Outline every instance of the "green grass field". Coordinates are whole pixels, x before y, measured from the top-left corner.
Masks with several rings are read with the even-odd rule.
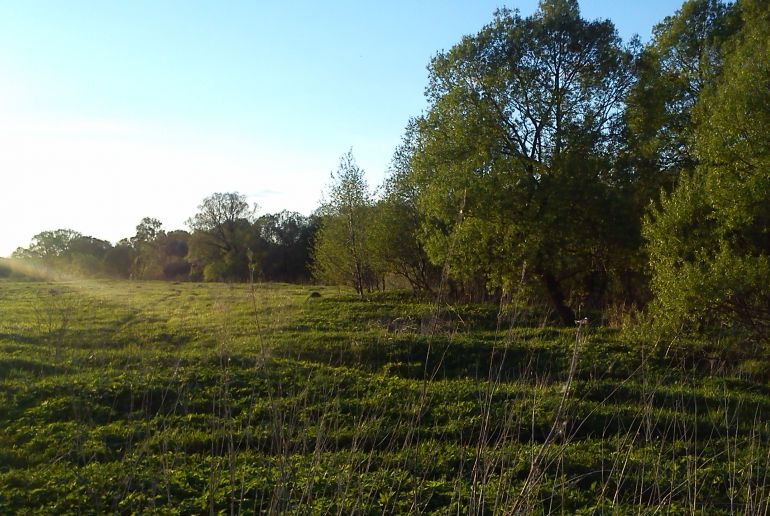
[[[626,513],[766,513],[770,496],[770,390],[764,360],[711,344],[655,343],[632,332],[593,327],[569,330],[517,325],[517,313],[492,306],[440,306],[395,293],[380,294],[362,303],[345,290],[294,286],[91,281],[57,283],[0,281],[0,513],[344,513]]]

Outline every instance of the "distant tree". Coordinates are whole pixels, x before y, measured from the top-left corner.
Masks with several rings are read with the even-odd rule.
[[[28,248],[18,248],[13,254],[14,258],[33,261],[45,266],[55,272],[75,274],[85,276],[102,276],[107,274],[104,259],[113,247],[109,242],[89,236],[85,236],[76,231],[68,229],[60,229],[51,231],[44,231],[34,236]]]
[[[144,243],[148,243],[153,241],[163,233],[161,220],[149,217],[144,217],[136,227],[136,235],[130,239],[134,246],[138,246]]]
[[[130,238],[130,242],[133,249],[133,262],[131,266],[131,277],[138,279],[161,279],[161,271],[162,265],[158,259],[157,254],[157,240],[166,234],[162,228],[162,223],[157,219],[149,217],[144,217],[136,227],[136,234]]]
[[[81,236],[72,240],[66,254],[66,258],[68,262],[68,270],[73,273],[84,276],[102,276],[106,275],[104,259],[108,252],[113,248],[111,242],[88,236]]]
[[[253,211],[250,207],[245,196],[236,192],[229,193],[215,193],[204,199],[203,203],[198,207],[198,213],[188,220],[187,224],[195,231],[205,233],[210,237],[211,243],[226,253],[238,247],[237,229],[240,222],[245,220],[251,223],[253,216]]]
[[[112,248],[112,244],[107,241],[89,236],[79,236],[79,237],[72,239],[67,250],[67,254],[74,255],[87,255],[96,257],[101,259]]]
[[[207,281],[225,280],[230,281],[242,281],[249,278],[249,268],[252,261],[250,256],[258,246],[258,233],[254,223],[254,213],[256,209],[249,206],[245,196],[235,192],[230,193],[216,193],[206,198],[200,206],[198,213],[188,220],[187,224],[193,231],[189,243],[188,257],[193,269],[193,274],[199,274]]]
[[[105,270],[109,276],[121,278],[129,278],[132,273],[132,268],[135,262],[135,251],[129,240],[125,239],[120,241],[105,254],[104,261]]]
[[[371,261],[370,223],[372,202],[363,170],[357,165],[351,151],[341,157],[338,169],[332,173],[332,181],[327,190],[327,198],[319,210],[320,224],[316,238],[313,256],[314,260],[314,275],[318,280],[334,284],[346,284],[352,286],[363,300],[365,291],[376,285],[378,280]]]
[[[82,237],[82,233],[69,229],[58,229],[50,231],[44,231],[33,236],[29,247],[25,248],[20,247],[13,253],[13,257],[18,258],[33,258],[51,261],[57,258],[65,256],[69,250],[71,243],[77,239]]]
[[[279,213],[262,215],[257,222],[261,243],[258,255],[259,267],[263,279],[270,281],[299,282],[305,282],[311,279],[310,263],[312,243],[318,220],[313,217],[307,217],[295,212],[283,211]]]
[[[13,271],[10,261],[4,258],[0,258],[0,278],[7,278],[11,276]]]
[[[120,256],[112,256],[113,260],[126,259],[126,254],[130,254],[132,264],[130,268],[132,277],[137,279],[172,280],[188,279],[190,271],[190,265],[187,261],[188,245],[190,234],[182,230],[167,232],[162,229],[162,223],[157,219],[146,217],[136,226],[136,234],[129,240],[131,253],[121,250],[114,251]]]
[[[155,256],[161,271],[162,279],[171,280],[181,280],[188,279],[191,267],[186,259],[189,249],[189,244],[190,234],[183,230],[177,230],[165,233],[156,238]]]

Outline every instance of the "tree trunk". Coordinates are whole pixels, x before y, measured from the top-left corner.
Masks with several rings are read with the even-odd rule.
[[[561,286],[556,278],[549,272],[545,272],[541,276],[552,307],[556,312],[563,326],[573,326],[575,323],[575,316],[572,310],[565,302]]]
[[[364,300],[364,290],[363,277],[360,263],[354,256],[354,284],[356,292],[359,296],[362,301]]]

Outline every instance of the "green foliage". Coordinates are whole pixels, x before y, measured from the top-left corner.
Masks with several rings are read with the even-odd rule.
[[[34,236],[29,247],[25,249],[21,248],[17,249],[12,256],[15,258],[36,258],[44,260],[49,259],[49,260],[64,256],[69,252],[70,244],[74,241],[82,236],[79,232],[68,229],[60,229],[52,231],[44,231]]]
[[[339,168],[332,175],[332,181],[327,192],[327,198],[319,210],[320,223],[314,246],[314,276],[322,282],[352,286],[363,300],[365,291],[379,285],[379,271],[375,270],[372,229],[374,217],[373,205],[364,175],[364,171],[358,167],[350,150],[340,160]]]
[[[11,276],[12,272],[12,268],[10,264],[10,261],[4,258],[0,258],[0,278],[7,278]]]
[[[190,265],[186,260],[188,253],[188,243],[190,239],[190,234],[180,229],[166,233],[162,228],[162,223],[157,219],[145,217],[136,228],[136,235],[127,242],[120,243],[115,248],[112,258],[116,269],[125,265],[125,260],[130,260],[130,265],[122,270],[130,272],[130,278],[137,279],[178,280],[187,278],[190,272]]]
[[[703,93],[696,108],[697,119],[696,146],[701,163],[691,178],[682,179],[671,195],[664,197],[660,209],[654,211],[647,223],[646,232],[654,274],[653,285],[657,297],[655,308],[660,320],[670,325],[685,323],[695,327],[722,328],[740,332],[747,337],[766,339],[770,328],[770,154],[767,143],[770,123],[770,11],[764,2],[745,1],[737,4],[742,16],[742,29],[728,42],[723,72],[714,85]]]
[[[646,203],[663,187],[670,191],[680,174],[693,172],[698,160],[693,146],[697,123],[693,111],[702,92],[716,81],[722,66],[722,47],[739,26],[734,8],[719,0],[687,0],[675,14],[665,19],[653,29],[653,39],[645,49],[639,61],[638,78],[630,94],[626,116],[629,132],[626,139],[631,151],[638,184],[640,202]]]
[[[188,221],[193,230],[192,234],[182,230],[165,231],[158,219],[144,217],[137,226],[135,235],[114,245],[72,230],[45,231],[35,236],[29,248],[18,248],[14,254],[14,259],[24,263],[28,273],[41,278],[62,276],[173,280],[204,279],[208,281],[246,281],[256,274],[256,278],[271,281],[307,282],[310,278],[310,251],[318,222],[317,217],[305,217],[297,213],[284,212],[264,215],[255,220],[243,196],[237,193],[213,195],[204,200],[197,215]]]
[[[361,304],[354,292],[320,287],[321,297],[307,303],[309,288],[276,284],[243,285],[110,281],[5,283],[0,291],[0,462],[0,506],[3,512],[74,513],[135,512],[306,512],[387,513],[506,512],[517,502],[536,453],[543,453],[542,469],[523,505],[531,512],[595,513],[677,512],[695,507],[710,512],[756,512],[770,492],[767,482],[770,403],[766,369],[756,367],[757,355],[724,352],[720,347],[658,349],[612,330],[592,329],[581,336],[572,329],[513,326],[500,332],[497,307],[484,305],[434,306],[402,293],[377,293]],[[579,344],[579,357],[558,437],[542,449],[552,429],[576,337]],[[722,364],[717,375],[711,362]]]
[[[261,242],[261,246],[259,251],[260,273],[261,278],[269,281],[290,282],[309,282],[311,278],[310,263],[314,237],[319,221],[317,217],[307,217],[295,212],[283,211],[279,213],[263,215],[257,221]]]
[[[381,199],[376,203],[372,232],[372,237],[375,259],[381,269],[406,280],[415,293],[430,292],[439,284],[440,268],[431,262],[420,239],[421,228],[423,220],[418,204],[421,189],[415,179],[412,167],[412,160],[416,151],[417,137],[417,127],[414,119],[408,127],[402,143],[396,151],[391,164],[390,175],[383,185]]]
[[[60,229],[52,231],[44,231],[34,236],[28,248],[18,248],[12,255],[14,259],[23,261],[32,266],[48,272],[51,275],[91,275],[95,277],[102,277],[109,274],[110,265],[107,260],[113,248],[109,242],[92,237],[83,235],[76,231],[68,229]]]
[[[613,269],[614,237],[625,229],[624,211],[607,212],[622,205],[613,165],[620,138],[620,120],[625,94],[632,81],[630,51],[623,47],[610,21],[587,21],[581,18],[576,1],[543,1],[535,14],[527,19],[507,10],[497,11],[494,21],[431,62],[428,95],[430,111],[418,121],[418,138],[412,162],[414,181],[420,185],[419,207],[422,213],[425,248],[433,263],[446,263],[453,277],[467,281],[481,276],[490,289],[511,290],[524,276],[539,281],[563,324],[572,324],[574,317],[568,304],[578,305],[591,277]],[[590,302],[602,302],[593,295]]]
[[[250,255],[258,246],[258,234],[253,222],[253,210],[249,206],[245,196],[236,192],[215,193],[205,199],[199,207],[199,212],[186,222],[193,231],[189,244],[188,260],[191,264],[193,276],[200,274],[206,281],[244,281],[250,277],[252,259]]]

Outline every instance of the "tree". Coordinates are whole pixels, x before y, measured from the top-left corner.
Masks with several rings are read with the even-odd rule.
[[[440,278],[440,268],[431,262],[420,239],[420,230],[423,221],[418,205],[420,190],[419,184],[413,180],[412,161],[416,150],[417,138],[417,123],[413,119],[409,124],[402,143],[397,149],[391,162],[390,173],[382,188],[382,198],[376,205],[372,230],[374,252],[381,268],[407,280],[415,292],[432,292]]]
[[[378,278],[372,268],[369,234],[372,203],[363,171],[356,163],[351,151],[341,157],[337,171],[332,173],[330,185],[327,192],[327,198],[320,208],[320,224],[314,247],[314,276],[322,281],[352,285],[363,300],[365,290],[376,284]]]
[[[189,278],[190,265],[187,261],[189,233],[182,230],[167,232],[162,229],[162,223],[157,219],[145,217],[136,228],[136,235],[130,239],[133,261],[131,268],[132,277],[144,279],[165,280],[180,280]],[[119,254],[112,259],[121,259]]]
[[[144,217],[136,227],[136,232],[135,236],[131,238],[131,242],[136,246],[153,241],[163,233],[161,220],[149,217]]]
[[[252,222],[255,209],[251,209],[245,195],[234,192],[228,193],[215,193],[204,199],[203,203],[198,206],[199,212],[187,221],[187,225],[193,230],[207,234],[210,238],[211,244],[217,247],[224,252],[229,252],[238,248],[237,228],[242,221]]]
[[[13,254],[14,258],[37,262],[54,272],[67,273],[88,276],[101,276],[106,274],[105,258],[112,251],[112,246],[109,242],[89,236],[85,236],[78,232],[70,229],[59,229],[51,231],[44,231],[34,236],[28,248],[18,248]]]
[[[637,203],[643,210],[651,199],[657,198],[660,187],[670,191],[681,173],[692,173],[697,163],[694,141],[697,123],[693,111],[702,91],[714,83],[720,73],[722,65],[722,47],[739,26],[735,9],[719,0],[687,0],[676,13],[654,27],[652,40],[641,55],[638,67],[639,79],[630,92],[626,117],[628,126],[627,145],[638,188]]]
[[[157,219],[149,217],[144,217],[136,227],[136,234],[130,240],[133,252],[132,254],[133,260],[130,270],[130,277],[138,279],[161,279],[161,266],[157,259],[157,239],[166,235],[162,228],[162,223]]]
[[[307,217],[295,212],[284,211],[274,214],[267,214],[260,217],[257,223],[260,238],[259,267],[263,278],[270,281],[299,282],[308,281],[311,277],[310,264],[312,242],[317,225],[317,221],[311,217]]]
[[[616,226],[623,226],[622,213],[608,211],[622,204],[615,201],[613,187],[619,180],[612,163],[620,144],[622,111],[625,95],[633,81],[631,52],[623,47],[611,22],[582,20],[576,0],[542,0],[535,15],[525,18],[505,9],[497,11],[493,21],[474,36],[466,36],[457,46],[433,59],[430,67],[429,112],[418,121],[419,140],[412,164],[416,181],[421,184],[420,206],[425,248],[434,263],[446,263],[455,278],[483,275],[489,288],[510,289],[525,274],[537,279],[563,324],[573,324],[574,316],[569,297],[574,297],[590,283],[607,283],[599,277],[606,271]]]
[[[175,230],[163,234],[156,238],[155,255],[155,259],[160,266],[161,274],[161,279],[172,280],[180,280],[189,278],[190,266],[186,259],[189,249],[189,244],[190,234],[183,230]]]
[[[197,214],[188,220],[187,224],[193,231],[189,244],[189,259],[193,268],[193,274],[200,274],[206,281],[229,280],[243,281],[249,278],[251,260],[249,250],[257,246],[257,231],[253,224],[256,207],[250,208],[245,196],[235,192],[230,193],[216,193],[204,199]]]
[[[131,277],[133,266],[135,262],[135,250],[128,239],[123,239],[105,254],[104,260],[105,270],[107,274],[114,277],[127,278]]]
[[[44,231],[33,236],[29,248],[18,248],[13,254],[13,258],[27,258],[40,259],[50,261],[65,256],[69,250],[72,242],[82,237],[82,233],[69,229],[60,229],[51,231]]]
[[[11,261],[4,258],[0,258],[0,278],[6,278],[11,277],[13,273],[13,269],[11,265]]]
[[[69,272],[83,276],[104,276],[106,273],[105,258],[112,248],[111,242],[88,236],[79,236],[71,241],[68,249],[66,253],[66,259],[68,263],[66,267]]]
[[[742,28],[725,46],[724,68],[719,78],[701,94],[695,109],[696,124],[695,147],[699,164],[692,175],[683,178],[671,194],[663,196],[660,209],[654,210],[645,225],[653,275],[653,288],[656,295],[653,311],[662,327],[683,326],[694,329],[728,329],[754,339],[766,339],[770,334],[770,148],[768,141],[770,126],[770,5],[762,0],[743,0],[736,5],[742,19]]]

